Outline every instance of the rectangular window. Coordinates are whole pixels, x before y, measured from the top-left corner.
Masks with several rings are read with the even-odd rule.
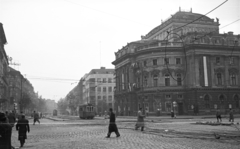
[[[220,64],[220,57],[216,57],[216,64]]]
[[[103,96],[103,102],[106,102],[106,96]]]
[[[148,66],[147,65],[147,61],[144,61],[143,64],[144,67]]]
[[[182,99],[183,97],[183,95],[179,94],[177,95],[178,99]]]
[[[95,91],[95,87],[90,87],[90,91],[94,92]]]
[[[90,78],[89,81],[91,83],[95,83],[95,78]]]
[[[153,59],[153,65],[156,66],[157,64],[157,59]]]
[[[111,102],[112,102],[112,95],[109,95],[108,97],[108,101]]]
[[[103,79],[103,83],[107,83],[106,80],[108,79],[104,78]]]
[[[140,87],[140,77],[138,77],[137,80],[137,87]]]
[[[101,96],[98,96],[98,100],[101,100]]]
[[[97,78],[97,82],[100,83],[101,83],[101,78]]]
[[[108,78],[108,83],[112,83],[112,78]]]
[[[97,90],[99,92],[101,92],[101,87],[98,87]]]
[[[164,62],[165,66],[167,64],[169,64],[169,58],[164,58]]]
[[[177,65],[181,64],[181,59],[180,58],[176,58],[176,63]]]
[[[103,92],[106,92],[106,87],[103,87]]]
[[[112,92],[112,87],[108,87],[108,92]]]
[[[230,64],[234,64],[235,62],[235,61],[234,57],[230,57]]]
[[[170,99],[171,97],[172,96],[168,94],[166,95],[165,96],[166,99]]]

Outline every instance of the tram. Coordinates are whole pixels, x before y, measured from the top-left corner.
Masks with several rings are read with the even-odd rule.
[[[55,108],[53,111],[53,116],[57,116],[57,112],[58,112]]]
[[[87,104],[79,105],[79,117],[82,119],[93,119],[95,115],[95,109],[93,105],[89,103]]]

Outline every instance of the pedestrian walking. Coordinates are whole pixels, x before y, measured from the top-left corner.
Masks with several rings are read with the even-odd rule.
[[[33,124],[34,126],[37,121],[40,125],[39,117],[39,114],[35,111],[34,110],[33,116],[34,120]]]
[[[218,108],[216,114],[217,122],[222,122],[221,115],[221,113],[219,109]]]
[[[11,143],[11,139],[12,129],[11,125],[7,123],[7,118],[4,113],[0,113],[0,149],[10,149],[12,148]]]
[[[116,120],[115,115],[115,113],[114,113],[112,108],[109,109],[110,115],[110,119],[109,117],[110,121],[109,120],[110,124],[109,122],[108,132],[106,138],[110,138],[111,133],[114,132],[115,132],[116,136],[116,137],[120,137],[120,134],[119,134],[117,126],[115,120]]]
[[[10,125],[11,125],[13,128],[16,122],[16,118],[14,112],[15,111],[11,111],[8,116],[8,120]]]
[[[24,143],[25,143],[25,139],[27,139],[27,131],[29,134],[30,130],[29,126],[29,122],[26,118],[25,120],[25,115],[22,115],[22,118],[17,122],[16,129],[18,132],[18,140],[20,141],[20,145],[22,145],[19,147],[23,147]]]
[[[232,109],[230,109],[229,114],[229,122],[234,122],[234,118]]]
[[[171,118],[174,118],[174,112],[175,111],[171,110]]]
[[[139,108],[137,120],[137,122],[135,126],[135,130],[138,130],[139,127],[141,127],[141,131],[144,131],[144,121],[145,115],[143,115],[142,110],[142,108]]]

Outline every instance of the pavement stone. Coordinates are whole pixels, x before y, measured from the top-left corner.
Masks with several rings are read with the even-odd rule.
[[[105,149],[155,149],[153,148],[160,149],[202,149],[204,148],[209,149],[213,149],[217,148],[222,149],[239,149],[240,143],[235,141],[229,140],[220,140],[205,138],[207,139],[196,139],[181,137],[173,135],[161,134],[154,134],[148,133],[147,128],[145,132],[137,131],[130,129],[135,124],[127,123],[129,124],[119,123],[118,125],[121,136],[117,139],[113,133],[109,139],[105,138],[107,131],[108,127],[107,123],[104,125],[89,126],[89,125],[84,126],[73,122],[60,122],[42,119],[41,124],[37,124],[33,126],[30,119],[30,123],[31,130],[29,134],[24,148],[39,149]],[[189,128],[183,124],[179,123],[172,124],[166,123],[159,126],[155,123],[152,124],[157,126],[155,127],[162,127],[165,129],[169,129],[173,127],[176,129],[185,130]],[[17,140],[17,132],[13,130],[12,144],[15,146],[19,146],[19,142]],[[204,130],[205,126],[201,126],[201,128],[198,128]],[[194,125],[192,129],[195,129],[198,127]],[[89,121],[82,121],[86,123]]]

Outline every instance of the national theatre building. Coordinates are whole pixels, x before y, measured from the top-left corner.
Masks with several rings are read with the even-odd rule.
[[[239,73],[240,65],[240,35],[236,35],[232,32],[224,33],[219,33],[219,18],[213,19],[196,13],[179,11],[153,29],[139,40],[128,43],[115,53],[116,59],[111,63],[115,65],[116,81],[116,88],[114,93],[115,103],[115,108],[117,115],[135,115],[140,107],[144,108],[143,112],[149,115],[167,115],[173,110],[177,115],[198,114],[215,114],[216,109],[220,109],[223,113],[227,113],[229,109],[233,109],[235,113],[240,113],[240,77]]]

